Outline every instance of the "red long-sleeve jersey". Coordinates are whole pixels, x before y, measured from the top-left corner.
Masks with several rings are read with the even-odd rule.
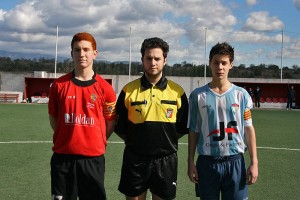
[[[94,75],[92,80],[88,81],[80,81],[75,79],[73,71],[55,80],[51,86],[49,96],[48,112],[52,116],[57,119],[57,125],[53,137],[53,141],[54,145],[52,149],[55,153],[80,155],[89,156],[98,156],[105,153],[106,145],[106,127],[105,120],[115,120],[115,113],[116,95],[111,85],[97,74]]]

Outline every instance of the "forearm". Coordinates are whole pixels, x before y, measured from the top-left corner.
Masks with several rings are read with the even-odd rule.
[[[194,159],[196,150],[197,140],[198,137],[196,136],[199,135],[195,133],[190,131],[188,135],[188,163],[194,163]]]
[[[51,115],[49,113],[49,119],[50,125],[53,131],[56,129],[57,123],[57,119]]]
[[[195,133],[190,131],[188,137],[188,170],[187,175],[188,175],[191,182],[196,183],[197,183],[199,178],[198,179],[198,174],[194,159],[195,156],[198,134]]]
[[[106,138],[108,139],[112,134],[114,130],[115,124],[115,120],[109,120],[111,121],[106,120],[105,124],[106,122]]]
[[[257,152],[256,139],[255,130],[253,126],[249,127],[246,127],[245,130],[245,135],[246,143],[248,148],[250,160],[251,164],[256,164],[257,166],[258,162]]]
[[[250,164],[247,170],[247,184],[249,185],[253,184],[257,181],[258,175],[258,160],[257,155],[256,140],[255,131],[253,126],[251,126],[245,128],[245,137],[248,148],[250,159]]]

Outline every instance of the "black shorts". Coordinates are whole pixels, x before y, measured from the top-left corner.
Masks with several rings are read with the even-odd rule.
[[[77,196],[81,200],[106,200],[106,193],[104,187],[105,159],[104,156],[88,157],[84,156],[72,155],[63,155],[54,153],[51,159],[51,191],[53,200],[77,200]]]
[[[172,153],[172,154],[160,157],[148,157],[136,155],[125,148],[123,158],[123,162],[119,187],[119,191],[127,196],[131,197],[135,197],[140,195],[148,189],[154,194],[158,196],[163,199],[174,199],[176,196],[177,176],[178,168],[178,160],[177,153]]]

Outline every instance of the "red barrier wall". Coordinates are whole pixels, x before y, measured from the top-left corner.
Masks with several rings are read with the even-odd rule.
[[[24,92],[24,98],[29,98],[32,96],[48,96],[50,85],[56,78],[41,78],[25,77]],[[106,81],[112,85],[112,79],[105,79]]]
[[[285,83],[247,83],[237,82],[233,84],[246,88],[248,91],[250,87],[253,90],[255,90],[257,86],[259,86],[261,90],[261,97],[265,98],[264,99],[268,98],[268,97],[272,99],[275,98],[279,99],[280,98],[287,98],[288,90],[288,86],[289,84]],[[293,85],[296,92],[296,105],[300,106],[300,84],[296,83],[291,84],[289,85]]]

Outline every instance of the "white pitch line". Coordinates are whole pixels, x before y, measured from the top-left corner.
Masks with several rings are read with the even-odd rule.
[[[296,149],[286,148],[281,148],[267,147],[258,147],[256,148],[262,149],[266,149],[279,150],[283,150],[296,151],[300,151],[300,149]]]
[[[281,150],[296,151],[300,151],[300,149],[296,149],[286,148],[282,148],[268,147],[256,147],[259,149],[268,149],[277,150]],[[177,144],[183,145],[187,145],[187,143],[179,143]]]
[[[25,144],[40,143],[52,143],[52,141],[8,141],[6,142],[0,142],[0,144]]]
[[[0,144],[25,144],[42,143],[52,143],[52,141],[8,141],[6,142],[0,142]],[[283,148],[267,147],[256,147],[259,149],[264,149],[279,150],[296,151],[300,151],[300,149]],[[115,144],[124,144],[124,142],[122,141],[108,141],[108,143]],[[180,145],[186,145],[189,143],[177,143]]]

